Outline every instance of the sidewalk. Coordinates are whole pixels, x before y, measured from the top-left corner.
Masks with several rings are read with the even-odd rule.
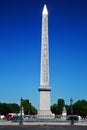
[[[45,122],[23,122],[23,125],[41,125],[39,126],[44,125],[71,125],[71,123],[69,122],[47,122],[43,121]],[[1,121],[0,119],[0,125],[19,125],[19,122],[15,122],[7,121]],[[87,126],[87,122],[77,122],[79,123],[74,123],[74,125],[79,126]]]

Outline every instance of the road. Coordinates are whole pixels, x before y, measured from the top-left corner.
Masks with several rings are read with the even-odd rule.
[[[5,126],[7,125],[3,126],[0,126],[0,130],[87,130],[87,126],[71,126],[67,125],[69,126],[65,125],[55,125],[57,126],[53,125],[40,125],[34,126],[36,125],[32,126],[27,125],[27,126],[25,125],[21,126],[22,125],[13,126],[9,125],[11,126]]]
[[[70,126],[70,122],[45,122],[47,121],[43,122],[23,122],[23,125],[19,125],[19,122],[4,121],[3,120],[1,121],[0,119],[0,130],[87,130],[87,122],[82,122],[74,123],[73,127],[71,124]]]

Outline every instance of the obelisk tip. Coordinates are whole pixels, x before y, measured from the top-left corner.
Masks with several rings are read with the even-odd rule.
[[[46,5],[45,3],[42,14],[45,15],[43,14],[48,14],[48,11]]]

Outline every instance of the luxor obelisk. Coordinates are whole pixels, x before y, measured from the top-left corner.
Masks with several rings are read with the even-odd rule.
[[[40,93],[40,101],[38,115],[41,116],[51,116],[52,114],[51,110],[50,109],[50,92],[51,90],[49,84],[49,54],[48,39],[48,13],[46,5],[45,4],[43,9],[42,16],[42,39],[41,43],[42,41],[41,50],[41,68],[40,83],[39,91]]]

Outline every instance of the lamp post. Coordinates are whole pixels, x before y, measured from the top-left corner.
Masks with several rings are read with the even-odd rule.
[[[71,125],[74,125],[73,114],[73,109],[72,105],[73,103],[73,99],[71,97],[70,101],[71,111]]]
[[[23,99],[21,97],[20,102],[20,120],[19,124],[22,125],[23,125],[22,116],[22,105]]]

